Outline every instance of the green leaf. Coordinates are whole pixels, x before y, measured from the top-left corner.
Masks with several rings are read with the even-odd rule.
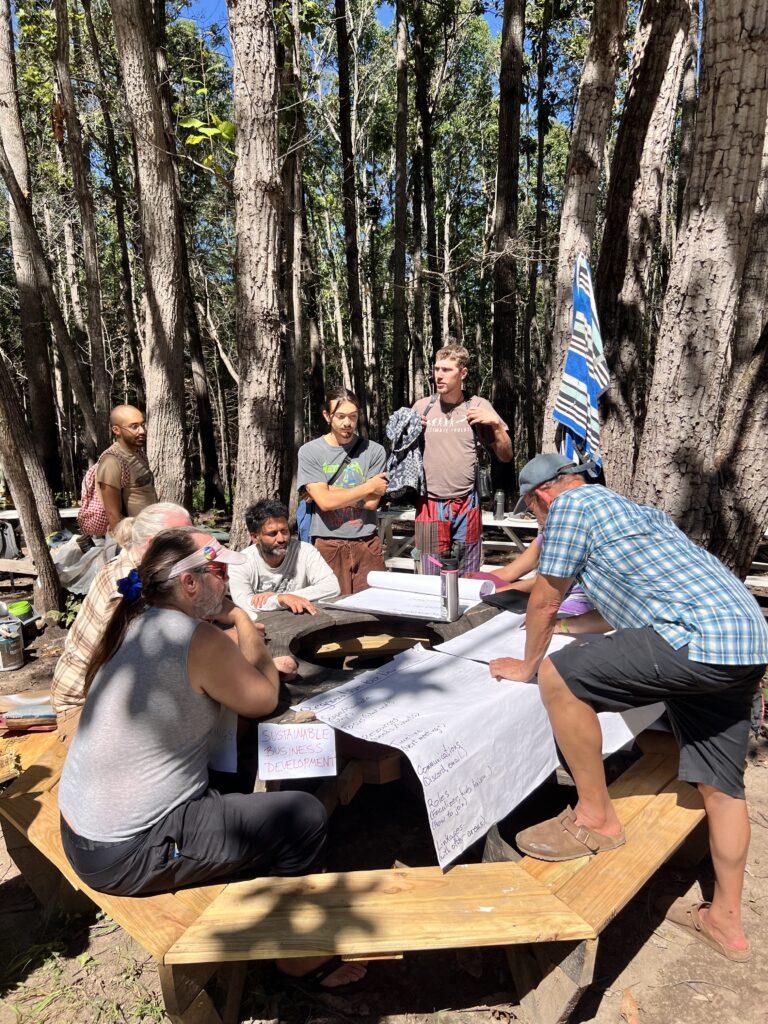
[[[232,141],[235,137],[236,133],[236,126],[232,121],[222,120],[219,124],[220,133],[222,137],[228,141]]]
[[[186,117],[178,121],[178,126],[184,128],[201,128],[205,123],[198,118],[194,117]]]
[[[203,87],[196,89],[196,95],[200,95],[207,96],[208,94],[208,89],[204,87]]]
[[[187,137],[185,141],[187,145],[193,146],[199,144],[200,142],[207,141],[207,137],[205,135],[197,134],[192,134]]]

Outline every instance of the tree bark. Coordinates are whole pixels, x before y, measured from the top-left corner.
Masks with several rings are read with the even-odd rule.
[[[11,381],[8,369],[0,355],[0,462],[18,512],[26,543],[38,573],[39,593],[35,593],[35,604],[42,612],[61,608],[61,592],[58,577],[45,539],[46,533],[61,529],[59,517],[32,442],[29,429]]]
[[[80,216],[83,254],[83,267],[86,285],[88,334],[90,346],[90,362],[92,389],[97,428],[97,443],[100,451],[109,446],[109,413],[111,405],[110,386],[107,375],[104,337],[102,327],[102,306],[95,210],[89,170],[69,67],[69,21],[66,0],[54,0],[56,19],[56,47],[55,68],[67,130],[67,149],[72,170],[75,196]]]
[[[443,343],[441,323],[440,298],[440,270],[438,252],[433,163],[432,130],[432,112],[429,101],[430,64],[425,51],[424,38],[424,29],[421,0],[412,0],[413,20],[412,43],[414,59],[416,102],[419,119],[422,179],[426,226],[429,311],[430,317],[432,356],[440,349]]]
[[[407,180],[408,87],[406,0],[396,0],[397,45],[396,60],[396,86],[397,90],[395,132],[395,194],[392,315],[392,410],[397,409],[406,404],[407,386],[406,334],[407,330],[406,305]]]
[[[270,0],[228,0],[230,31],[234,61],[234,97],[237,131],[234,182],[236,226],[236,333],[238,345],[240,390],[238,408],[239,439],[237,465],[237,486],[233,514],[232,543],[238,548],[248,541],[244,518],[245,507],[259,496],[275,496],[280,493],[283,447],[284,351],[279,302],[279,229],[281,217],[282,193],[278,162],[277,123],[277,87],[274,27]]]
[[[143,407],[146,400],[142,372],[139,334],[134,303],[134,293],[126,225],[125,200],[125,191],[119,166],[117,142],[108,97],[108,91],[101,53],[101,45],[96,32],[91,13],[91,0],[82,0],[83,12],[93,60],[96,68],[98,81],[95,90],[104,123],[104,151],[111,184],[115,216],[115,227],[120,253],[120,292],[128,346],[135,371],[134,385],[138,404]]]
[[[323,345],[321,335],[321,325],[322,311],[320,302],[319,283],[310,246],[305,196],[302,189],[302,278],[306,300],[306,314],[308,326],[310,363],[309,387],[310,391],[310,422],[319,426],[322,424],[321,408],[324,401],[325,391],[323,357]]]
[[[413,311],[412,346],[413,352],[413,401],[417,400],[430,391],[430,370],[425,367],[424,329],[425,321],[422,252],[423,247],[422,178],[423,163],[421,142],[419,140],[414,154],[412,168],[412,215],[413,233],[412,247]]]
[[[111,0],[115,36],[135,148],[145,286],[143,301],[143,361],[149,428],[147,449],[159,497],[182,504],[187,496],[186,477],[187,441],[184,388],[184,300],[181,253],[182,227],[179,220],[173,155],[169,150],[158,81],[151,13],[143,0]]]
[[[494,253],[493,276],[494,288],[492,362],[493,367],[492,404],[509,428],[510,436],[515,437],[517,374],[517,262],[515,252],[517,241],[520,134],[520,110],[523,81],[523,47],[525,23],[525,0],[504,0],[499,100],[498,156],[494,221]],[[514,490],[516,473],[514,456],[509,463],[492,462],[493,486],[510,493]]]
[[[337,44],[339,96],[339,122],[343,171],[342,176],[342,193],[345,235],[345,250],[350,318],[350,339],[354,388],[360,403],[360,426],[364,432],[367,427],[367,401],[363,347],[363,319],[359,263],[359,248],[357,228],[355,170],[355,158],[352,129],[352,99],[350,87],[350,58],[346,0],[335,0],[335,24]]]
[[[739,296],[755,213],[768,106],[768,7],[760,0],[749,0],[736,12],[726,0],[715,0],[706,7],[701,58],[701,81],[692,172],[688,187],[689,215],[674,256],[665,299],[647,415],[633,490],[636,499],[663,507],[694,540],[707,540],[716,518],[718,481],[714,457],[715,440],[720,420],[730,351],[735,331]]]
[[[680,234],[686,209],[686,192],[692,165],[697,98],[697,73],[699,48],[700,23],[698,2],[691,2],[688,35],[686,41],[681,103],[680,146],[677,180],[675,227],[676,235]]]
[[[550,380],[543,427],[542,446],[545,450],[554,447],[555,427],[552,415],[560,384],[571,331],[573,270],[576,257],[580,251],[589,257],[596,224],[598,193],[603,156],[611,115],[625,19],[626,0],[596,0],[591,24],[588,48],[580,83],[577,111],[569,155],[561,212]]]
[[[52,491],[60,491],[62,487],[61,468],[57,444],[56,415],[49,350],[49,333],[45,324],[44,308],[35,278],[33,261],[14,207],[10,200],[9,217],[15,277],[19,300],[19,313],[29,406],[35,413],[34,445]],[[22,127],[17,88],[15,57],[10,5],[9,0],[0,0],[0,131],[11,166],[24,194],[30,198],[31,191],[27,149]]]
[[[538,273],[539,263],[544,263],[544,235],[546,227],[545,183],[544,176],[545,144],[550,122],[549,106],[546,101],[546,83],[549,66],[550,30],[553,16],[551,0],[544,0],[539,31],[535,44],[537,61],[536,116],[536,183],[533,234],[527,277],[528,292],[522,338],[523,380],[523,414],[525,427],[526,455],[529,460],[536,455],[536,435],[534,411],[535,403],[531,337],[533,325],[536,317]]]
[[[601,250],[595,280],[595,292],[611,383],[601,402],[604,423],[600,434],[607,484],[624,495],[629,493],[642,431],[646,386],[645,374],[651,340],[648,327],[649,293],[670,142],[674,124],[690,11],[689,0],[645,0],[640,11],[627,92],[613,156]]]

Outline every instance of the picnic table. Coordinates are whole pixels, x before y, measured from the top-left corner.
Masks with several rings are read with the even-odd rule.
[[[438,868],[389,868],[218,884],[142,898],[111,897],[88,889],[71,869],[61,849],[56,793],[63,756],[55,739],[0,799],[0,815],[9,851],[34,891],[48,905],[55,898],[72,909],[84,895],[111,916],[157,960],[168,1016],[178,1024],[234,1020],[247,960],[335,953],[350,958],[401,954],[405,951],[490,946],[505,946],[521,1003],[531,1024],[554,1024],[564,1019],[592,978],[599,933],[704,817],[696,789],[676,780],[676,745],[663,735],[642,740],[643,756],[610,787],[629,839],[626,846],[600,856],[559,864],[529,861],[457,865],[445,873]],[[382,652],[381,636],[401,645],[419,638],[431,643],[457,636],[498,613],[488,605],[478,605],[454,623],[424,623],[323,608],[313,617],[279,610],[263,616],[273,653],[298,655],[300,679],[287,684],[277,715],[290,719],[289,705],[350,680],[353,673],[326,665],[322,657],[331,647],[345,660]],[[318,793],[328,808],[351,801],[361,785],[387,783],[400,777],[401,755],[395,749],[359,744],[348,755],[340,773]],[[228,1005],[220,1015],[204,987],[219,967],[229,971]]]
[[[492,511],[482,510],[483,538],[483,554],[492,550],[508,550],[515,553],[522,553],[539,530],[536,520],[531,516],[508,513],[497,519]],[[385,562],[389,568],[414,568],[407,563],[414,560],[402,557],[413,544],[413,534],[409,532],[396,532],[396,523],[413,523],[415,519],[415,508],[393,506],[388,509],[381,510],[378,515],[378,526]],[[491,531],[500,531],[505,539],[501,541],[492,539]]]

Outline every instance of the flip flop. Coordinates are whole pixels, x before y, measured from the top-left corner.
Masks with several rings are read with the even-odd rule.
[[[354,981],[333,986],[326,986],[321,983],[347,962],[337,955],[305,974],[298,976],[289,975],[275,966],[275,972],[280,982],[298,990],[309,994],[324,993],[345,993],[357,990],[367,979],[367,975]]]
[[[625,844],[626,840],[623,829],[617,836],[608,836],[576,823],[574,811],[568,806],[562,814],[519,832],[516,837],[516,844],[522,852],[536,859],[553,862],[560,862],[592,855],[615,849]]]
[[[685,931],[692,937],[702,942],[727,959],[734,962],[748,962],[751,957],[751,949],[748,945],[744,950],[732,949],[719,941],[706,930],[705,923],[700,914],[701,909],[709,907],[710,903],[706,901],[693,901],[688,897],[680,897],[667,909],[663,903],[657,906],[668,921]]]

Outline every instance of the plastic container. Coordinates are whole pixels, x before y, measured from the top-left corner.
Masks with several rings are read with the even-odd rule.
[[[0,671],[10,671],[20,668],[24,663],[24,646],[22,632],[22,623],[18,618],[12,617],[0,618]]]
[[[459,568],[458,559],[452,556],[441,556],[442,567],[440,572],[441,588],[441,611],[444,621],[452,622],[459,618],[458,584]]]
[[[7,609],[8,615],[18,620],[22,625],[22,638],[24,647],[29,646],[33,642],[37,635],[37,629],[36,622],[40,617],[28,600],[21,600],[9,604]]]

